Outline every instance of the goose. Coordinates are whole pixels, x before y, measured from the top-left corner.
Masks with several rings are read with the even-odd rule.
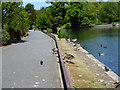
[[[70,42],[70,38],[66,38],[64,39],[68,42]]]
[[[65,55],[63,59],[64,60],[69,61],[69,59],[71,63],[71,60],[75,57],[73,55],[65,53]]]
[[[74,39],[70,40],[70,42],[74,42],[78,40],[77,39]]]
[[[116,88],[120,87],[120,82],[116,82],[113,84],[118,84],[114,87]]]

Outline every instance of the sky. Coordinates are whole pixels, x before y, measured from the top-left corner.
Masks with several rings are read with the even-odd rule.
[[[34,9],[38,10],[42,7],[47,7],[51,5],[52,4],[45,3],[45,0],[33,0],[35,1],[31,0],[23,0],[23,6],[26,6],[26,4],[30,3],[34,5]]]
[[[23,0],[23,6],[26,6],[26,4],[30,3],[34,5],[34,9],[39,10],[40,10],[41,7],[47,7],[51,5],[52,4],[45,3],[46,0]],[[108,0],[104,0],[102,1],[106,1]]]

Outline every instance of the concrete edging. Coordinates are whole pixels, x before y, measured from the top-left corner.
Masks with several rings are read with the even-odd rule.
[[[59,61],[61,72],[63,83],[64,89],[70,89],[75,90],[72,83],[67,71],[66,67],[62,58],[61,50],[57,40],[55,36],[53,34],[46,32],[43,31],[43,33],[47,34],[49,36],[55,41],[56,47],[57,49],[58,47],[58,55]]]

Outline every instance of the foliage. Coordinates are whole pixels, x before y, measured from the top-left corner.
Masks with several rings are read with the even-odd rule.
[[[39,29],[43,30],[49,28],[50,24],[50,20],[48,19],[47,15],[43,13],[43,14],[38,15],[36,19],[36,27]]]
[[[5,30],[2,30],[2,45],[6,45],[6,44],[10,43],[10,37],[9,33]]]
[[[63,38],[67,37],[68,35],[68,34],[65,29],[61,29],[59,34],[59,31],[58,33],[58,37]]]
[[[105,2],[107,3],[103,3],[103,6],[101,10],[100,11],[100,20],[103,22],[112,23],[110,22],[118,21],[118,6],[117,2]]]
[[[21,28],[23,28],[25,31],[26,32],[28,31],[29,25],[29,21],[28,14],[25,10],[23,6],[22,8],[22,2],[3,2],[2,5],[3,9],[2,10],[3,26],[4,26],[3,29],[4,29],[9,33],[10,37],[10,41],[13,42],[14,42],[21,39],[20,36],[20,32],[21,34],[20,29]]]
[[[34,10],[34,5],[29,3],[25,6],[25,10],[29,13],[32,13]]]
[[[50,33],[52,33],[52,29],[48,28],[47,27],[47,32]]]
[[[105,86],[107,84],[105,83],[100,84]]]
[[[95,81],[93,80],[90,82],[95,83]]]
[[[67,4],[69,5],[65,8],[67,8],[66,15],[65,17],[67,21],[66,26],[68,28],[74,27],[78,27],[87,26],[89,23],[88,19],[85,15],[86,10],[85,5],[85,3],[83,2],[73,2],[75,3],[71,2]]]
[[[86,14],[87,18],[88,17],[92,24],[97,23],[98,23],[98,19],[99,13],[102,7],[103,6],[99,3],[101,2],[91,2],[93,3],[88,3],[86,6],[87,11]]]

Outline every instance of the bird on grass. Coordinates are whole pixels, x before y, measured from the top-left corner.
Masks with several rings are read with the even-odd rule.
[[[116,82],[113,84],[116,84],[115,88],[120,88],[120,82]]]
[[[69,64],[71,61],[74,57],[73,55],[65,53],[65,55],[63,59],[64,60],[68,61]]]
[[[70,42],[70,38],[66,38],[64,39],[68,42]]]
[[[74,39],[70,40],[70,42],[74,42],[78,40],[77,39]]]

